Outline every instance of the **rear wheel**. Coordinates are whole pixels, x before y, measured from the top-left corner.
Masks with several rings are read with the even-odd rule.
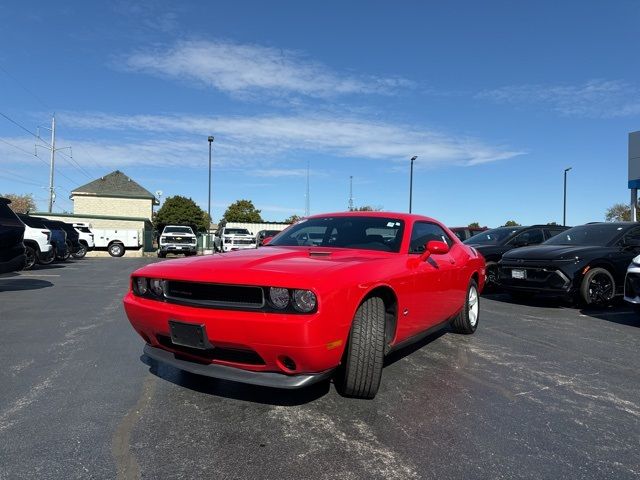
[[[26,245],[25,248],[25,254],[26,260],[24,268],[24,270],[28,270],[32,268],[36,262],[36,252],[34,248],[30,246]]]
[[[121,257],[124,255],[125,251],[124,245],[120,243],[112,243],[108,248],[108,253],[113,257]]]
[[[79,259],[83,258],[86,254],[87,252],[87,248],[84,244],[80,244],[80,249],[74,253],[72,254],[74,258]]]
[[[350,334],[343,361],[336,378],[336,386],[339,392],[345,396],[370,399],[375,397],[380,384],[384,357],[385,333],[385,310],[383,300],[378,297],[371,297],[364,301],[357,310],[353,320]]]
[[[457,333],[466,334],[470,334],[474,333],[478,326],[480,311],[480,298],[476,281],[471,279],[468,286],[465,303],[462,309],[454,318],[451,323],[453,330]]]
[[[62,257],[62,260],[68,260],[71,256],[72,248],[73,248],[71,243],[68,240],[66,243],[66,249],[65,253]]]
[[[38,254],[37,262],[42,265],[47,265],[52,264],[56,257],[55,253],[55,249],[52,249],[48,254],[44,255],[41,252],[39,256]]]
[[[580,289],[580,295],[582,300],[586,305],[599,306],[604,306],[609,304],[612,300],[615,293],[615,282],[610,272],[603,268],[593,268],[587,272],[582,281]]]

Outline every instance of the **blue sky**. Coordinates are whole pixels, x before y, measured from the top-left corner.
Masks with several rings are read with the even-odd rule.
[[[414,175],[414,212],[433,216],[452,226],[476,221],[494,227],[512,218],[524,224],[562,220],[563,169],[570,166],[567,218],[570,225],[603,219],[606,208],[617,202],[627,202],[627,134],[640,128],[640,65],[636,60],[640,3],[632,1],[606,2],[333,2],[138,2],[6,2],[0,6],[0,121],[0,192],[33,193],[41,209],[46,208],[49,152],[40,147],[34,157],[34,133],[56,113],[58,146],[72,146],[73,160],[59,153],[56,171],[56,211],[72,210],[69,191],[118,168],[151,191],[163,190],[163,197],[185,194],[207,209],[208,135],[215,135],[212,216],[218,221],[228,204],[240,198],[251,199],[267,221],[304,213],[307,161],[310,166],[310,213],[346,210],[352,174],[355,205],[371,205],[395,212],[408,210],[409,157],[418,155]]]

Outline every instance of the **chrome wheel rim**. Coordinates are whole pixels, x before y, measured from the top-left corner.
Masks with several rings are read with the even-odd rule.
[[[27,249],[25,253],[26,258],[26,262],[25,269],[30,269],[35,263],[35,253],[32,249]]]
[[[603,273],[597,273],[591,280],[589,284],[589,296],[592,303],[601,304],[607,302],[613,298],[614,290],[613,283],[609,276]]]
[[[468,299],[468,316],[469,322],[472,327],[476,326],[478,320],[479,308],[479,299],[477,290],[475,286],[471,286],[469,290]]]

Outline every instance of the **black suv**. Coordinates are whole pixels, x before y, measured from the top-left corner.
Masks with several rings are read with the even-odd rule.
[[[608,222],[590,224],[574,227],[538,246],[516,249],[504,255],[500,263],[499,276],[499,284],[515,297],[530,296],[534,294],[547,294],[567,296],[578,299],[588,305],[606,305],[617,295],[622,294],[626,271],[633,258],[640,253],[640,224],[633,222]]]
[[[24,225],[11,209],[7,206],[12,202],[8,199],[0,197],[0,273],[5,273],[22,270],[25,265],[25,248],[23,242],[25,229]]]
[[[473,247],[484,256],[486,263],[486,280],[485,291],[497,287],[498,263],[504,254],[509,251],[515,248],[539,244],[568,229],[569,227],[554,225],[535,225],[531,226],[526,226],[500,227],[482,232],[477,234],[463,242],[464,243]]]

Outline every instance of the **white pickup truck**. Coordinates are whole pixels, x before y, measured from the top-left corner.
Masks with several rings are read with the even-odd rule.
[[[241,228],[228,228],[224,227],[216,233],[214,241],[214,247],[216,251],[222,252],[226,252],[243,249],[253,249],[257,248],[256,239],[247,229]]]
[[[186,256],[197,255],[197,237],[190,226],[168,225],[164,227],[160,236],[159,243],[158,257],[162,258],[166,257],[167,253],[182,254]]]
[[[94,236],[94,244],[96,249],[101,248],[106,248],[109,254],[113,257],[119,257],[123,256],[127,248],[134,249],[138,249],[141,247],[140,240],[140,235],[138,230],[120,229],[90,229]]]

